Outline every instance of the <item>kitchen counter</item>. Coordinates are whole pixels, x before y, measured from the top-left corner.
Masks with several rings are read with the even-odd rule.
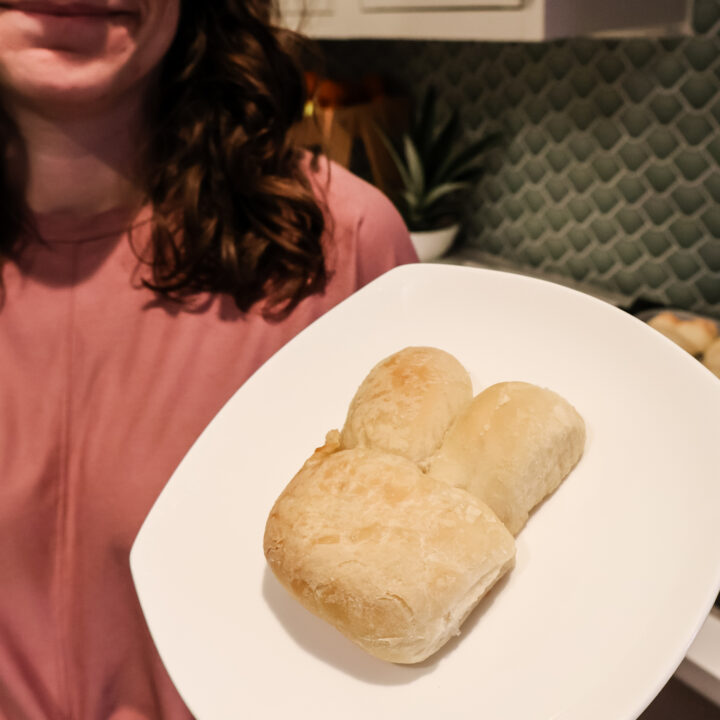
[[[678,678],[720,707],[720,610],[716,608],[709,615],[688,651],[685,659],[676,672]]]

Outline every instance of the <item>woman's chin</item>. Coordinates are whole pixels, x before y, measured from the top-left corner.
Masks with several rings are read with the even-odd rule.
[[[128,67],[119,62],[116,66],[103,61],[78,63],[77,58],[61,51],[38,51],[33,52],[35,62],[22,63],[22,73],[16,65],[14,77],[3,77],[3,84],[10,93],[25,104],[53,112],[66,108],[76,115],[84,109],[108,105],[117,100],[128,87],[136,84],[137,78],[128,78]]]
[[[143,92],[146,78],[158,67],[173,39],[178,22],[180,0],[152,0],[145,13],[145,0],[108,0],[108,6],[119,7],[124,12],[100,13],[93,11],[72,14],[69,10],[86,7],[81,2],[69,3],[65,0],[27,0],[23,6],[23,0],[0,1],[0,96],[18,99],[48,114],[69,107],[77,113],[84,110],[83,106],[100,104],[105,108],[126,100],[128,92],[134,89]],[[103,0],[95,0],[88,8],[104,8]],[[50,8],[53,12],[35,12],[36,8]],[[69,8],[67,14],[56,12],[57,8]]]

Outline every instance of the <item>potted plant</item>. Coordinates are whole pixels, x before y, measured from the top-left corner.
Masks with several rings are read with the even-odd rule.
[[[391,193],[391,198],[406,222],[415,248],[421,261],[435,260],[449,250],[459,230],[463,203],[468,192],[484,173],[482,158],[484,153],[498,138],[498,134],[488,134],[473,142],[462,144],[463,133],[458,110],[454,110],[444,123],[437,124],[435,89],[431,87],[427,92],[418,112],[401,138],[400,147],[396,148],[390,138],[379,128],[378,133],[386,148],[398,173],[399,183],[397,190]]]

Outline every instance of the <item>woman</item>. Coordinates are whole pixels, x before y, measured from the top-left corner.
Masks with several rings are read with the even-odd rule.
[[[300,115],[303,97],[299,76],[269,19],[267,0],[80,0],[5,0],[0,3],[0,97],[2,101],[0,241],[3,304],[0,313],[0,716],[9,720],[134,720],[190,716],[166,675],[144,623],[129,573],[128,554],[136,533],[162,487],[199,433],[246,378],[293,335],[363,284],[398,263],[415,260],[404,225],[383,196],[342,169],[321,162],[315,169],[285,143],[287,129]]]

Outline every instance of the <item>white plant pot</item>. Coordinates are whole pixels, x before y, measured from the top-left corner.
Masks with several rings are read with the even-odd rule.
[[[410,236],[415,249],[421,262],[425,262],[432,261],[441,257],[449,250],[458,233],[460,227],[459,223],[446,228],[430,231],[423,231],[411,232]]]

